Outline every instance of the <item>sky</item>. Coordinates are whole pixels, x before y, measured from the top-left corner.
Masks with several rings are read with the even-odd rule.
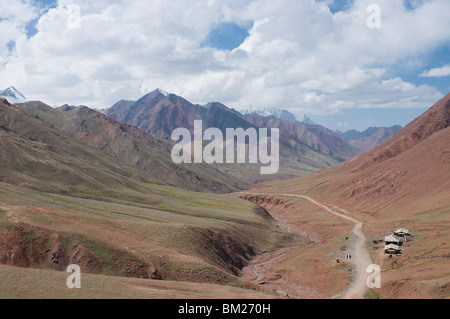
[[[40,100],[50,105],[84,105],[99,109],[109,107],[121,99],[136,100],[157,88],[182,96],[193,103],[203,104],[216,100],[238,110],[254,107],[272,107],[286,109],[301,119],[306,114],[316,122],[334,130],[365,129],[370,126],[405,125],[450,92],[450,1],[444,0],[173,0],[0,0],[0,90],[13,85],[30,100]],[[378,5],[379,16],[374,16],[378,11],[373,9],[372,4]],[[370,28],[374,21],[380,24]]]

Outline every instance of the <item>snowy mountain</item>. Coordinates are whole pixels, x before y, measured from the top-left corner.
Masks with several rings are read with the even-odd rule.
[[[11,87],[8,88],[4,90],[0,91],[0,97],[5,98],[12,104],[23,103],[27,102],[26,98],[15,88],[11,86]]]
[[[266,107],[267,108],[257,108],[250,106],[250,107],[240,112],[244,115],[248,115],[254,113],[255,113],[262,116],[273,116],[280,119],[291,122],[295,122],[296,118],[293,114],[288,111],[282,109]]]

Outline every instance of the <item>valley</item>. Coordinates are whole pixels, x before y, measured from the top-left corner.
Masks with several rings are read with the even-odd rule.
[[[384,303],[365,300],[389,299],[393,306],[383,310],[418,313],[420,301],[404,307],[400,299],[450,299],[450,25],[448,0],[397,0],[372,2],[365,0],[327,0],[293,1],[247,0],[143,1],[15,0],[0,2],[0,292],[7,311],[14,303],[36,314],[37,306],[25,307],[21,299],[68,299],[57,304],[71,310],[70,299],[145,299],[141,304],[151,316],[162,313],[168,317],[233,317],[250,314],[280,318],[306,313],[303,304],[312,305],[312,313],[358,314],[347,302],[371,303],[379,311]],[[99,313],[138,310],[130,300],[93,305]]]
[[[150,186],[148,190],[153,192],[147,205],[113,199],[106,201],[76,198],[27,190],[0,183],[1,206],[0,260],[2,264],[18,267],[59,270],[63,272],[69,263],[79,263],[83,274],[101,274],[116,277],[127,277],[169,281],[184,281],[208,284],[248,288],[253,288],[238,276],[243,265],[255,255],[278,246],[304,241],[302,237],[289,235],[278,229],[265,214],[252,204],[231,198],[223,198],[216,195],[205,195],[176,191],[170,188]],[[100,290],[98,297],[105,297]],[[12,289],[4,286],[2,291]],[[65,285],[65,280],[59,284]],[[49,281],[49,286],[55,285]]]
[[[4,99],[0,106],[0,260],[2,274],[2,289],[8,297],[40,298],[48,289],[27,290],[28,278],[37,284],[54,289],[50,296],[82,298],[182,298],[191,297],[238,298],[404,298],[428,296],[442,298],[448,296],[448,196],[447,160],[450,96],[446,96],[422,116],[370,151],[340,163],[333,155],[338,151],[323,147],[346,142],[332,133],[315,151],[313,141],[328,132],[323,129],[310,127],[311,132],[322,132],[311,139],[301,139],[306,133],[276,119],[253,118],[247,126],[280,128],[280,173],[267,179],[261,177],[258,165],[174,164],[170,157],[172,142],[154,132],[150,134],[83,106],[55,109],[39,101],[13,105]],[[402,255],[387,258],[377,240],[396,228],[409,228],[415,240],[404,244]],[[66,276],[63,271],[71,262],[80,265],[89,292],[71,294],[64,290],[65,281],[55,282]],[[367,289],[368,264],[381,265],[382,289]],[[149,94],[144,100],[175,98],[157,91]],[[232,115],[244,121],[245,117],[231,111]],[[216,106],[223,112],[230,112],[225,106]],[[112,282],[120,289],[106,288]],[[299,151],[300,142],[307,152]],[[122,104],[121,109],[135,104]]]

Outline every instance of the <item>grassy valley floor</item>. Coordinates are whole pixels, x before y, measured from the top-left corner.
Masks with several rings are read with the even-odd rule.
[[[65,271],[68,264],[79,264],[83,273],[102,275],[98,280],[104,286],[122,281],[118,277],[131,277],[149,280],[179,281],[211,285],[210,289],[218,291],[217,285],[226,286],[224,290],[232,298],[232,287],[248,289],[235,295],[241,297],[248,293],[251,298],[265,289],[241,279],[241,270],[254,256],[280,247],[309,242],[307,238],[291,234],[277,227],[266,211],[246,201],[227,196],[196,193],[165,186],[149,184],[140,185],[148,190],[147,194],[124,189],[123,197],[83,198],[40,192],[0,182],[0,263],[7,273],[17,272],[16,280],[1,280],[1,290],[14,292],[9,296],[39,297],[45,295],[44,291],[32,289],[34,280],[42,270],[42,280],[51,281],[53,271]],[[144,296],[167,296],[167,288],[161,283],[146,284],[142,281],[134,281],[135,288],[124,289],[120,296],[132,297],[142,292]],[[179,286],[181,291],[168,294],[175,296],[186,296],[200,290],[199,286],[184,284]],[[66,273],[56,272],[54,276],[58,283],[62,277],[68,278]],[[50,297],[67,297],[66,291],[58,294],[58,288]],[[95,297],[95,289],[88,294],[78,296],[88,298]],[[162,294],[158,294],[155,287],[161,287]],[[177,284],[166,284],[176,290]],[[56,285],[47,281],[48,286]],[[105,297],[104,292],[97,297]],[[16,284],[23,288],[14,288]],[[268,289],[265,293],[274,293]]]

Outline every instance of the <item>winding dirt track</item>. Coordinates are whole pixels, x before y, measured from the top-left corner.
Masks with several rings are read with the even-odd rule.
[[[368,266],[372,263],[366,245],[366,238],[362,231],[362,223],[354,218],[345,210],[338,208],[339,212],[330,208],[319,202],[307,196],[292,194],[273,194],[251,193],[244,193],[251,195],[276,196],[295,197],[305,199],[318,206],[324,210],[338,217],[352,222],[355,225],[351,232],[357,237],[352,250],[352,262],[356,268],[356,277],[352,285],[345,293],[343,297],[345,299],[359,299],[363,298],[367,290],[367,280],[368,274],[366,271]]]

